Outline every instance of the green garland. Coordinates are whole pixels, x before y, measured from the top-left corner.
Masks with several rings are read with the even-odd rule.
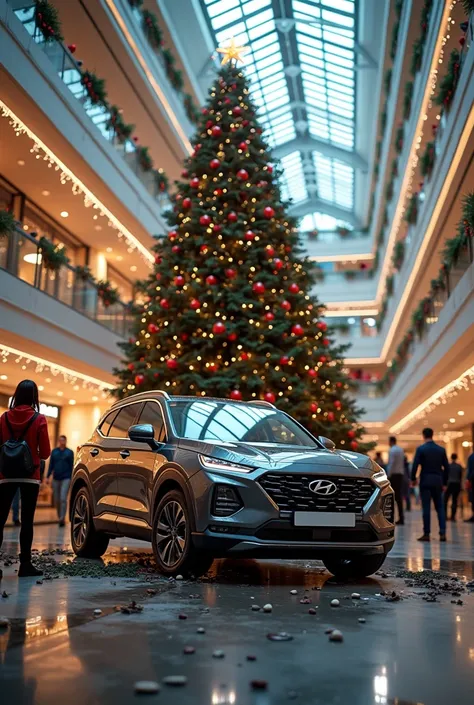
[[[385,95],[388,96],[390,92],[392,76],[392,68],[388,68],[385,73],[384,78],[384,85]]]
[[[410,198],[404,215],[404,219],[407,223],[411,225],[415,225],[417,221],[418,217],[418,195],[413,193]]]
[[[57,272],[62,267],[68,264],[69,260],[65,252],[65,248],[54,245],[50,240],[43,236],[39,241],[39,245],[42,257],[42,265],[45,270]]]
[[[191,123],[196,124],[199,122],[200,114],[199,110],[196,107],[193,99],[191,95],[185,92],[183,101],[186,114]]]
[[[146,9],[142,11],[142,20],[143,30],[148,41],[155,50],[161,49],[163,41],[163,34],[158,22],[157,16],[152,12]]]
[[[463,7],[466,14],[469,15],[473,12],[474,12],[474,0],[462,0]]]
[[[454,95],[459,78],[460,60],[459,50],[455,49],[451,52],[448,64],[447,72],[440,82],[438,92],[434,102],[438,105],[443,106],[448,110],[454,97]]]
[[[409,81],[405,83],[403,105],[403,116],[405,120],[408,120],[410,116],[413,96],[414,85],[413,81]]]
[[[4,210],[0,210],[0,239],[8,236],[14,231],[16,227],[16,223],[15,219],[13,215],[10,211]]]
[[[385,283],[387,296],[389,297],[393,295],[394,287],[394,276],[393,274],[386,276],[386,281]]]
[[[414,41],[412,48],[412,57],[411,61],[410,72],[413,77],[420,71],[422,63],[423,55],[425,41],[421,36]]]
[[[395,58],[397,49],[399,32],[400,26],[400,20],[398,19],[394,24],[392,28],[391,43],[390,53],[390,57],[393,61]]]
[[[425,149],[423,153],[420,158],[420,171],[423,177],[430,177],[434,164],[436,155],[435,150],[435,142],[431,141],[426,144]]]
[[[141,8],[143,4],[144,0],[128,0],[129,3],[132,8]]]
[[[134,125],[125,123],[122,116],[121,111],[117,106],[114,105],[109,107],[110,116],[106,123],[106,128],[113,131],[119,143],[124,144],[131,136],[135,128]]]
[[[93,283],[95,282],[91,269],[87,266],[78,265],[74,268],[77,279],[81,280],[81,281],[85,282],[89,281]]]
[[[397,129],[395,136],[395,145],[394,145],[396,153],[399,154],[402,152],[404,143],[404,126],[400,125]]]
[[[400,271],[404,261],[405,253],[405,242],[399,239],[395,244],[392,256],[392,263],[393,267],[396,271]]]
[[[169,181],[166,175],[162,169],[154,170],[155,176],[155,181],[158,187],[161,192],[167,192],[169,188]]]
[[[101,300],[106,308],[120,301],[118,289],[112,286],[108,280],[101,280],[97,282],[97,289],[98,295]]]
[[[149,147],[141,146],[137,148],[137,153],[138,161],[142,169],[146,172],[150,171],[153,167],[153,161],[149,152]]]
[[[388,181],[386,185],[385,196],[387,202],[389,202],[392,200],[394,193],[394,180],[392,176],[389,181]]]
[[[100,78],[90,71],[85,71],[82,75],[81,82],[84,86],[91,102],[94,105],[100,104],[107,105],[107,94],[105,88],[105,79]]]
[[[58,10],[46,0],[38,0],[35,7],[35,22],[37,27],[43,36],[46,43],[54,41],[62,42],[63,40],[61,23]]]

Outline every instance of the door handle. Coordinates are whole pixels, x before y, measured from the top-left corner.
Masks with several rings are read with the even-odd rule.
[[[124,449],[120,451],[120,456],[124,459],[130,456],[130,451]]]
[[[95,448],[90,451],[90,455],[93,457],[97,456],[99,453],[99,449]]]

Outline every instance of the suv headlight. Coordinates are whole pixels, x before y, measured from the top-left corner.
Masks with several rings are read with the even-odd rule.
[[[371,479],[378,485],[381,486],[385,485],[389,481],[385,470],[374,461],[372,461],[373,467],[373,474]]]
[[[199,459],[203,467],[210,470],[224,470],[235,472],[243,473],[247,473],[252,472],[255,468],[219,459],[207,456],[200,454]]]

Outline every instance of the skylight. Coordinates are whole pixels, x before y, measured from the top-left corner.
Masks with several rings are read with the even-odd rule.
[[[295,204],[308,202],[308,213],[312,213],[312,198],[317,199],[319,212],[324,210],[324,203],[351,213],[354,207],[354,167],[347,162],[328,155],[329,149],[342,150],[350,154],[355,150],[356,42],[356,14],[358,0],[287,0],[284,4],[278,0],[200,0],[215,38],[216,46],[224,44],[231,38],[249,47],[244,68],[252,83],[252,94],[259,111],[259,117],[271,148],[278,148],[294,140],[294,148],[280,159],[283,169],[282,190],[284,198],[291,198]],[[319,143],[313,150],[308,136]],[[306,140],[299,150],[299,138]]]

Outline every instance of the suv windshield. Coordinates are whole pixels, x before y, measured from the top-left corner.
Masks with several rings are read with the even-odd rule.
[[[267,407],[209,400],[169,401],[170,411],[176,434],[187,439],[218,442],[240,442],[256,444],[271,444],[301,446],[319,448],[317,442],[291,419],[278,410]]]

